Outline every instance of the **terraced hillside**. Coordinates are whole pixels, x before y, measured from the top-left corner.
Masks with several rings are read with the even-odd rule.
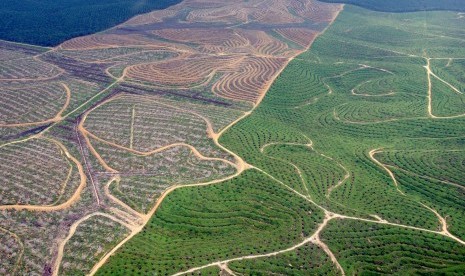
[[[222,187],[217,196],[228,191],[235,200],[226,203],[217,218],[229,225],[230,216],[224,210],[242,206],[241,200],[245,195],[251,202],[263,196],[263,189],[267,189],[265,197],[276,201],[250,219],[243,219],[254,207],[244,205],[242,211],[233,215],[245,226],[256,220],[255,236],[238,244],[236,255],[245,250],[256,250],[257,242],[269,237],[276,239],[273,248],[279,249],[279,241],[292,245],[300,231],[313,232],[324,214],[278,186],[259,186],[266,177],[259,173],[250,174],[257,182],[237,182],[236,177],[249,168],[244,159],[217,142],[225,131],[256,108],[275,78],[294,57],[307,50],[316,37],[335,19],[342,6],[311,1],[277,0],[233,2],[222,0],[187,0],[168,9],[138,16],[114,28],[92,35],[72,39],[52,49],[0,41],[0,92],[3,100],[0,106],[0,145],[2,186],[0,196],[0,237],[2,241],[0,274],[41,275],[72,275],[93,274],[121,246],[151,225],[150,220],[162,201],[173,191],[183,198],[184,187],[207,186],[227,181],[238,191],[247,183],[248,190],[236,195]],[[218,247],[209,257],[226,256],[225,247]],[[231,233],[242,233],[242,226],[230,228]],[[321,254],[317,248],[309,248],[309,254]],[[327,266],[329,261],[323,254],[321,264]],[[192,264],[201,264],[205,259],[197,258]],[[197,197],[199,205],[204,201],[202,194]],[[291,224],[297,228],[290,232],[286,229]],[[228,243],[232,246],[237,242],[231,238]],[[163,208],[157,214],[171,211]]]
[[[0,196],[0,232],[1,274],[56,275],[243,275],[452,274],[465,273],[464,191],[463,175],[465,135],[464,74],[465,19],[460,13],[442,11],[399,14],[379,13],[349,6],[311,1],[275,0],[235,2],[220,0],[187,0],[168,9],[139,16],[109,31],[70,40],[53,49],[0,42],[0,88],[6,100],[0,105],[1,171],[5,183]]]
[[[464,57],[465,21],[454,12],[436,12],[401,14],[378,13],[347,5],[333,25],[317,39],[309,50],[295,58],[278,77],[258,107],[249,115],[236,123],[220,137],[219,143],[242,158],[247,164],[245,171],[233,179],[207,187],[187,187],[170,193],[144,229],[119,249],[96,274],[103,275],[145,274],[176,275],[304,275],[317,274],[364,275],[395,274],[462,275],[465,270],[464,196],[463,165],[465,138],[465,106],[460,102],[464,92],[460,78],[465,71],[460,65]]]

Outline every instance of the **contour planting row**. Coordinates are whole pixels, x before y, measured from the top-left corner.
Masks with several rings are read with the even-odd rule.
[[[157,212],[141,232],[127,243],[114,255],[108,261],[107,265],[98,271],[97,275],[108,275],[116,272],[125,273],[157,273],[161,275],[168,275],[193,267],[240,256],[270,252],[292,246],[311,234],[324,217],[322,213],[269,178],[254,170],[243,172],[241,177],[216,185],[194,188],[185,188],[176,190],[166,197]]]
[[[86,119],[84,126],[90,133],[92,137],[113,143],[125,149],[134,150],[140,153],[147,153],[174,144],[188,144],[192,146],[202,153],[207,156],[222,156],[226,157],[226,155],[217,149],[209,135],[210,128],[204,118],[190,110],[184,110],[161,102],[157,102],[156,98],[152,100],[147,97],[140,98],[136,96],[122,96],[103,104],[90,112]]]
[[[418,97],[414,97],[407,95],[400,95],[396,97],[370,98],[358,99],[334,108],[334,115],[335,119],[347,123],[364,124],[384,122],[388,122],[393,120],[426,117],[425,112],[426,106],[425,99]]]
[[[186,16],[186,20],[190,22],[215,22],[236,23],[244,23],[248,21],[248,16],[246,12],[238,8],[234,7],[223,6],[223,7],[220,6],[215,8],[198,9],[190,11],[188,15]]]
[[[47,140],[41,139],[34,139],[26,142],[8,145],[1,148],[0,153],[2,159],[0,172],[3,183],[1,186],[0,205],[50,205],[60,200],[61,196],[69,189],[73,189],[79,181],[79,176],[74,164],[67,158],[59,147]]]
[[[342,166],[340,166],[338,162],[327,157],[323,156],[306,146],[280,145],[267,147],[264,152],[269,156],[280,160],[284,160],[298,167],[302,178],[304,182],[304,189],[311,198],[321,200],[324,196],[329,194],[329,190],[339,184],[338,183],[344,179],[347,173]],[[289,183],[289,181],[284,182]]]
[[[33,57],[27,57],[29,58],[24,58],[13,60],[2,61],[0,65],[0,81],[13,80],[23,81],[26,80],[38,80],[51,79],[57,76],[63,72],[57,68],[57,67],[45,62],[43,62]]]
[[[359,210],[371,215],[377,216],[390,222],[413,226],[433,230],[438,230],[440,226],[438,219],[431,211],[425,208],[418,202],[417,198],[410,196],[410,194],[404,195],[405,190],[403,186],[393,181],[389,174],[380,166],[366,155],[363,154],[364,149],[354,147],[355,154],[347,156],[345,164],[351,175],[344,184],[332,192],[331,197],[333,200],[353,209]],[[335,147],[330,149],[336,153]],[[357,141],[350,141],[355,145]],[[352,162],[347,161],[352,159]],[[365,184],[370,182],[370,185]]]
[[[45,212],[6,210],[0,211],[0,235],[4,234],[1,229],[8,229],[12,234],[8,236],[8,241],[3,240],[1,245],[11,245],[8,255],[2,255],[2,266],[4,257],[15,254],[19,260],[18,266],[11,266],[8,271],[15,269],[14,275],[41,275],[51,273],[57,248],[62,239],[68,234],[69,228],[74,221],[86,214],[87,211],[91,205],[89,199],[88,194],[83,193],[80,200],[71,208],[62,211],[50,212]],[[13,240],[14,240],[21,245],[15,245]],[[14,249],[16,253],[12,253]]]
[[[400,170],[392,169],[399,183],[404,189],[407,194],[419,198],[427,206],[435,210],[446,221],[448,231],[459,238],[464,239],[465,235],[464,227],[465,211],[463,204],[465,197],[463,189],[455,186],[445,185],[445,183],[432,179],[416,176]]]
[[[223,105],[218,104],[214,103],[208,103],[196,101],[182,100],[166,99],[168,98],[159,97],[151,100],[159,100],[161,104],[166,104],[170,106],[174,106],[183,110],[187,110],[194,113],[200,115],[205,118],[211,123],[213,131],[218,132],[225,127],[241,116],[249,107],[249,105],[242,105],[238,103]]]
[[[84,275],[88,273],[96,262],[114,246],[126,236],[130,233],[126,227],[111,219],[97,214],[80,223],[72,237],[67,242],[63,251],[63,258],[60,266],[59,273],[61,275]]]
[[[165,39],[182,43],[192,44],[196,44],[196,48],[203,52],[220,53],[227,52],[238,48],[247,47],[249,41],[240,35],[234,29],[212,28],[207,29],[199,28],[191,28],[187,29],[162,29],[153,31],[153,34]]]
[[[252,21],[267,24],[274,24],[279,23],[283,24],[290,23],[300,23],[304,20],[294,15],[287,10],[288,5],[292,2],[298,2],[293,0],[289,1],[277,1],[273,0],[261,1],[251,1],[238,3],[230,6],[226,9],[221,4],[225,2],[221,1],[213,1],[218,5],[208,5],[201,9],[197,9],[189,13],[187,19],[191,22],[213,22],[242,23]],[[192,1],[188,1],[187,5],[195,7],[206,4],[202,1],[194,0]]]
[[[195,159],[189,161],[192,163],[199,158],[202,160],[210,160],[193,152],[192,149],[184,146],[170,146],[159,153],[150,153],[142,155],[137,153],[129,152],[127,150],[118,148],[101,142],[97,140],[90,139],[91,144],[100,158],[99,161],[104,168],[108,171],[113,172],[117,171],[122,173],[141,174],[157,174],[159,170],[165,170],[165,175],[170,175],[180,169],[175,166],[177,160],[179,162],[188,156]],[[231,162],[215,158],[214,161],[215,166],[230,171],[231,167]],[[198,173],[197,177],[210,177],[211,174],[201,170]],[[193,167],[189,169],[197,170],[198,168]],[[211,169],[208,164],[206,168]]]
[[[311,243],[307,243],[301,247],[289,252],[270,257],[259,258],[248,260],[235,261],[228,264],[229,268],[234,272],[243,275],[325,275],[339,275],[340,273],[330,259],[323,250],[316,245]]]
[[[220,96],[231,99],[255,102],[265,91],[266,87],[272,80],[286,62],[286,59],[276,58],[272,58],[253,57],[243,59],[241,62],[234,66],[225,70],[225,72],[217,82],[212,85],[212,92]]]
[[[279,29],[275,29],[274,31],[285,38],[295,43],[303,48],[308,48],[315,38],[317,34],[317,32],[316,31],[304,28],[281,28]]]
[[[0,90],[0,96],[2,100],[0,104],[0,126],[4,126],[33,123],[47,121],[58,115],[62,109],[67,107],[67,103],[70,96],[67,92],[64,84],[57,82],[44,82],[36,84],[28,83],[29,84],[3,86]]]
[[[235,172],[235,168],[231,165],[220,160],[204,160],[193,154],[189,149],[182,147],[177,147],[166,150],[160,153],[145,157],[142,157],[134,155],[127,157],[115,150],[108,149],[107,152],[99,146],[98,149],[104,159],[108,161],[109,166],[118,170],[122,176],[120,181],[116,181],[110,185],[110,191],[128,205],[139,212],[145,213],[150,209],[161,194],[165,190],[169,187],[175,185],[202,183],[225,177],[231,175]],[[122,165],[115,163],[119,161]]]
[[[247,40],[252,48],[253,54],[260,56],[283,57],[292,56],[296,54],[293,49],[292,51],[289,47],[286,43],[275,38],[269,34],[264,31],[246,30],[241,30],[240,34]]]
[[[290,10],[296,14],[308,20],[315,22],[330,22],[334,20],[336,12],[341,9],[340,5],[329,4],[314,0],[308,1],[289,1]]]
[[[465,94],[465,59],[452,59],[454,58],[449,59],[445,58],[446,59],[435,59],[431,60],[432,70],[435,74],[444,80],[449,83],[459,91]]]
[[[350,220],[332,220],[322,234],[322,238],[335,255],[348,275],[357,274],[441,274],[461,274],[465,260],[465,247],[450,239],[439,235],[415,230]]]
[[[454,150],[445,150],[440,149],[436,150],[430,150],[424,151],[420,150],[416,151],[389,151],[383,152],[378,155],[380,161],[388,165],[396,167],[416,175],[451,183],[465,188],[465,156],[464,151]]]
[[[432,78],[432,90],[431,95],[432,107],[432,111],[433,115],[440,117],[463,115],[465,116],[465,94],[461,92],[457,92],[447,85],[439,80]]]
[[[63,50],[59,52],[62,54],[72,58],[91,63],[107,63],[115,61],[126,60],[133,56],[137,56],[147,52],[156,51],[163,51],[161,50],[154,49],[151,47],[109,47],[107,48],[88,49],[80,50]]]
[[[97,34],[94,35],[79,37],[69,40],[60,45],[60,49],[67,50],[75,50],[94,49],[115,47],[125,47],[144,46],[149,45],[154,42],[150,40],[139,34],[128,35],[108,34]]]
[[[463,219],[465,215],[465,210],[462,203],[465,198],[463,184],[461,180],[456,183],[447,179],[460,177],[461,171],[459,170],[462,158],[462,152],[433,152],[420,153],[410,152],[399,152],[395,155],[392,153],[380,153],[382,162],[387,162],[389,167],[395,175],[400,185],[403,187],[407,194],[413,195],[419,198],[428,206],[435,209],[442,216],[446,219],[449,231],[463,238],[465,234],[463,230]],[[448,167],[446,162],[451,162],[459,165],[457,170],[453,167],[446,169],[441,169],[441,166]],[[430,158],[425,160],[426,156]]]
[[[223,67],[230,66],[237,62],[238,58],[233,56],[227,57],[206,57],[202,56],[196,57],[194,56],[154,63],[143,64],[131,66],[127,72],[128,77],[137,81],[147,82],[153,85],[161,86],[190,88],[188,87],[204,84],[214,72]]]

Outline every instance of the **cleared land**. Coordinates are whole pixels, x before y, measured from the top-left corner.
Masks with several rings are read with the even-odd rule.
[[[18,119],[5,121],[1,129],[1,154],[7,156],[6,167],[35,198],[14,193],[9,187],[5,193],[10,201],[1,206],[0,232],[6,260],[1,272],[38,275],[61,274],[152,274],[169,275],[278,273],[304,275],[314,273],[345,274],[394,273],[464,273],[464,227],[463,158],[465,107],[461,105],[463,91],[464,21],[455,11],[400,14],[376,13],[358,8],[342,6],[311,1],[275,0],[241,2],[190,0],[166,10],[142,15],[103,33],[73,39],[55,48],[45,49],[4,42],[0,43],[4,52],[20,60],[22,55],[37,64],[14,71],[0,82],[9,92],[23,87],[42,87],[50,101],[62,96],[60,103],[37,110],[37,105],[48,101],[36,96],[23,103],[29,114],[5,106],[1,118],[12,118],[4,113],[13,112]],[[45,188],[29,180],[50,178]],[[27,164],[36,158],[47,170]],[[68,175],[72,181],[63,188]]]
[[[342,6],[311,1],[285,0],[234,2],[221,0],[209,1],[189,0],[168,9],[138,16],[114,28],[90,36],[78,37],[51,49],[0,41],[0,94],[4,100],[0,105],[0,153],[3,161],[1,178],[7,180],[0,191],[0,227],[2,243],[1,251],[7,257],[0,267],[5,274],[56,275],[93,274],[122,246],[143,230],[168,194],[189,187],[208,186],[228,181],[239,191],[244,183],[237,183],[235,178],[251,167],[244,159],[218,142],[223,133],[248,115],[256,108],[275,79],[295,56],[307,50],[318,34],[335,19]],[[261,191],[252,185],[238,197],[223,208],[237,208],[237,213],[218,214],[225,223],[232,217],[243,225],[231,228],[231,233],[237,235],[252,222],[258,224],[250,227],[255,233],[255,239],[247,239],[237,244],[235,255],[256,251],[255,242],[264,243],[259,252],[265,252],[267,236],[292,246],[301,231],[312,232],[324,215],[278,185],[268,186],[270,178],[254,170],[256,182],[268,189],[268,196],[277,202],[260,211],[254,205],[244,204],[242,196],[247,196],[251,202],[262,196]],[[227,247],[217,247],[210,259],[229,256]],[[227,192],[234,198],[234,191],[214,189],[218,200]],[[204,258],[197,258],[181,268],[202,264]],[[226,267],[204,271],[230,271]],[[197,200],[202,203],[208,195],[201,195]],[[233,246],[237,243],[230,236],[228,244]],[[291,233],[287,229],[290,224],[296,227]],[[278,249],[280,243],[276,242],[271,247]],[[256,213],[249,217],[249,212],[255,209]],[[164,274],[168,270],[156,268]],[[285,199],[281,191],[288,193]],[[178,241],[187,238],[180,235]],[[263,235],[262,228],[269,234]]]

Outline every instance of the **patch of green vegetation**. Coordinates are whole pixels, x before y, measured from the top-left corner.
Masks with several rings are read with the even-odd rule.
[[[310,201],[334,213],[372,220],[373,222],[354,220],[332,220],[322,236],[348,274],[398,273],[402,274],[446,272],[464,273],[464,246],[441,234],[441,223],[431,207],[446,219],[450,232],[461,239],[465,238],[463,222],[465,194],[457,187],[450,187],[440,181],[456,181],[464,176],[460,170],[442,169],[447,163],[437,167],[421,163],[417,166],[403,168],[401,159],[384,157],[383,152],[416,150],[423,155],[408,157],[414,160],[434,158],[450,150],[457,150],[456,156],[447,155],[439,160],[455,158],[450,164],[463,164],[465,116],[450,118],[434,118],[429,112],[427,60],[465,58],[465,33],[458,31],[461,23],[452,19],[457,15],[451,12],[436,12],[405,14],[378,13],[347,6],[333,25],[317,39],[311,49],[293,60],[276,80],[261,103],[251,115],[240,121],[220,137],[220,143],[258,169],[249,170],[232,180],[214,186],[180,189],[169,195],[145,229],[112,257],[99,273],[152,273],[167,274],[231,258],[286,249],[303,237],[309,237],[317,224],[322,222],[322,213]],[[231,264],[239,273],[250,274],[280,271],[285,274],[306,273],[281,266],[286,262],[301,261],[291,252],[268,259],[250,260]],[[436,117],[465,114],[465,106],[454,105],[453,113],[433,113]],[[237,219],[238,213],[247,218],[260,214],[259,224]],[[433,104],[438,91],[432,86]],[[445,81],[457,80],[453,73]],[[395,225],[380,225],[385,220]],[[414,177],[404,169],[419,175]],[[447,111],[448,102],[442,104]],[[432,176],[429,167],[436,171]]]
[[[0,39],[45,46],[53,46],[58,44],[71,38],[90,34],[104,30],[114,26],[127,20],[135,15],[148,12],[154,10],[163,9],[180,2],[180,0],[159,0],[139,1],[117,0],[63,0],[59,1],[51,0],[44,0],[40,1],[28,0],[17,1],[13,0],[3,0],[0,5]]]
[[[146,226],[143,231],[127,243],[99,270],[98,275],[106,275],[151,274],[166,275],[185,270],[191,267],[240,256],[265,253],[298,243],[316,229],[318,222],[323,219],[323,213],[303,199],[296,196],[278,183],[255,170],[248,170],[241,177],[216,185],[194,188],[183,188],[174,191],[165,199],[155,215]]]
[[[337,275],[338,271],[329,258],[319,247],[311,243],[309,243],[297,249],[275,256],[255,259],[238,261],[233,262],[228,266],[231,270],[241,275],[306,275]]]
[[[392,0],[388,1],[372,0],[320,0],[318,1],[333,3],[340,3],[351,4],[377,11],[388,12],[403,12],[424,11],[443,10],[460,11],[464,11],[465,7],[463,1],[459,0],[443,0],[439,1],[433,0]]]
[[[382,274],[411,275],[445,275],[446,271],[462,274],[464,270],[465,254],[465,247],[449,239],[435,234],[408,229],[399,228],[371,223],[348,220],[335,220],[330,222],[322,234],[322,238],[334,252],[340,263],[345,269],[346,275],[378,275]]]

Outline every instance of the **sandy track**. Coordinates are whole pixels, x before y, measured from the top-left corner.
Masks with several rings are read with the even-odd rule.
[[[216,184],[233,178],[239,175],[245,170],[251,168],[243,159],[233,152],[223,147],[218,141],[221,135],[228,129],[241,120],[250,115],[252,111],[245,113],[227,126],[218,133],[214,132],[212,125],[209,120],[197,114],[196,115],[203,118],[207,124],[207,132],[219,148],[234,156],[237,172],[233,175],[220,179],[203,183],[197,183],[179,186],[175,185],[163,193],[153,208],[145,217],[144,225],[156,211],[165,197],[173,190],[184,187],[192,187]],[[61,113],[67,108],[63,108],[63,110],[53,123],[39,134],[16,141],[10,142],[3,145],[19,143],[40,137],[50,129],[68,117],[90,104],[103,94],[119,83],[123,81],[128,70],[126,68],[120,78],[114,78],[115,81],[63,117]],[[34,208],[38,210],[49,211],[58,210],[69,206],[78,199],[83,187],[86,183],[86,175],[83,167],[78,160],[71,156],[65,148],[64,151],[68,158],[74,162],[78,168],[81,178],[81,184],[75,194],[66,203],[56,206],[20,206],[21,209]],[[78,131],[82,134],[87,144],[90,144],[85,132],[80,127],[85,119],[79,125],[76,132],[78,135],[79,148],[84,159],[85,167],[89,173],[89,177],[96,197],[97,203],[100,205],[99,195],[96,188],[89,165],[86,160],[84,148]],[[73,226],[65,240],[60,245],[58,257],[55,263],[54,274],[57,274],[61,261],[64,247],[66,243],[73,235],[78,225],[93,215],[92,214],[78,220]],[[290,57],[285,64],[278,70],[272,78],[265,83],[258,100],[255,104],[252,110],[257,107],[274,80],[292,59]],[[133,232],[106,256],[107,258],[129,239],[142,229],[142,226],[136,228],[132,228]],[[251,54],[257,57],[270,57],[273,55],[264,54],[257,50],[257,51]],[[204,157],[193,147],[186,144],[194,153],[198,157]],[[92,270],[95,272],[99,265],[104,264],[105,258]],[[98,157],[94,149],[90,145],[89,150]],[[52,51],[62,49],[62,46],[50,50]],[[111,172],[111,168],[108,167],[107,170]],[[210,73],[209,78],[214,76]],[[336,18],[337,12],[334,16]],[[304,49],[302,52],[308,49]]]
[[[435,213],[441,221],[442,229],[441,231],[436,231],[413,226],[406,225],[388,222],[376,216],[376,220],[373,220],[337,214],[329,211],[314,202],[309,198],[293,189],[271,175],[258,168],[254,167],[256,169],[282,185],[297,195],[311,203],[325,212],[325,219],[319,226],[312,236],[305,239],[301,242],[291,247],[281,250],[265,254],[251,255],[213,262],[202,266],[195,267],[185,271],[174,274],[176,276],[187,274],[206,268],[213,266],[219,266],[234,261],[267,257],[274,256],[294,250],[310,242],[314,243],[321,247],[331,259],[343,276],[345,274],[344,270],[337,260],[336,256],[329,249],[319,238],[319,234],[323,231],[329,221],[333,219],[347,219],[379,224],[387,225],[409,229],[425,232],[437,234],[450,238],[465,246],[465,242],[451,234],[447,230],[447,225],[445,219],[440,216],[435,210],[424,205],[424,207]]]
[[[109,188],[111,184],[112,183],[116,181],[120,181],[120,177],[119,176],[115,176],[111,178],[104,187],[104,192],[107,197],[114,202],[125,209],[132,214],[138,218],[145,219],[145,216],[142,214],[136,211],[128,205],[116,197],[112,195],[109,189]]]
[[[234,178],[240,175],[243,172],[238,170],[236,173],[227,177],[203,183],[186,184],[180,185],[175,185],[167,189],[158,199],[156,203],[152,209],[145,215],[141,214],[141,216],[144,220],[143,224],[139,228],[135,228],[135,231],[131,233],[132,234],[122,241],[103,257],[92,269],[88,275],[94,275],[97,271],[108,259],[112,255],[123,245],[135,235],[140,232],[154,214],[161,204],[167,195],[168,195],[175,190],[182,188],[193,187],[207,186],[209,185],[218,184],[223,182]]]
[[[93,188],[93,192],[97,202],[98,203],[96,204],[100,206],[100,200],[99,196],[93,177],[92,172],[89,165],[88,164],[87,159],[85,154],[83,145],[81,141],[80,135],[78,131],[78,126],[75,126],[75,133],[78,141],[79,147],[79,149],[88,173],[89,174],[89,178],[91,182]]]
[[[465,190],[465,186],[463,185],[448,181],[444,180],[437,179],[432,177],[422,175],[406,170],[397,166],[390,165],[386,165],[387,167],[392,168],[403,171],[404,172],[408,174],[416,176],[430,180],[439,182],[445,184],[453,186],[460,189]]]
[[[442,229],[441,231],[431,231],[429,232],[437,233],[455,240],[463,245],[465,245],[464,241],[453,235],[448,231],[447,221],[434,209],[430,207],[419,201],[414,200],[419,204],[425,208],[433,213],[438,219],[441,225]],[[373,149],[369,154],[371,159],[377,164],[387,171],[394,183],[399,193],[403,196],[408,196],[398,188],[399,186],[394,174],[392,172],[387,166],[376,159],[373,155],[383,152],[379,149]],[[402,226],[404,225],[390,223],[384,220],[380,220],[380,223],[383,223],[391,225]],[[416,227],[406,227],[413,229],[421,229]],[[427,229],[423,229],[424,231]]]
[[[394,175],[390,169],[385,165],[379,161],[375,158],[375,155],[379,153],[382,153],[382,149],[380,148],[376,149],[374,149],[369,152],[369,155],[370,159],[387,172],[392,180],[397,190],[401,195],[405,196],[405,194],[404,192],[400,190],[399,185]]]
[[[229,128],[248,116],[259,104],[266,94],[263,93],[251,111],[246,113],[226,127],[218,133],[211,132],[211,136],[217,145],[234,156],[237,161],[239,169],[235,175],[227,178],[228,179],[234,178],[240,174],[243,169],[256,169],[284,186],[293,192],[316,206],[324,211],[326,215],[325,219],[313,235],[301,242],[289,248],[261,255],[253,255],[235,258],[211,263],[174,274],[175,275],[181,275],[199,270],[216,265],[222,268],[229,262],[239,260],[273,256],[293,250],[309,242],[312,242],[322,247],[343,275],[344,271],[338,262],[335,256],[329,249],[318,237],[319,234],[331,219],[348,219],[374,223],[383,224],[422,231],[439,234],[453,239],[463,244],[462,240],[450,236],[443,231],[438,231],[400,224],[391,223],[378,217],[376,220],[365,219],[332,213],[322,207],[314,202],[307,196],[301,194],[276,178],[260,169],[245,163],[239,156],[225,148],[218,142],[220,136]],[[158,207],[166,196],[171,192],[178,188],[185,187],[190,187],[220,183],[226,179],[219,180],[205,183],[171,187],[158,199],[157,203],[147,216],[149,218],[155,213]],[[96,265],[89,274],[93,275],[106,261],[110,256],[128,240],[137,233],[133,233],[132,235],[119,244]],[[393,180],[399,192],[402,193],[398,188],[398,184],[392,172],[385,166],[373,157],[379,151],[375,149],[370,152],[370,158],[377,164],[387,171],[390,176]],[[346,175],[337,186],[339,186],[350,176]],[[341,165],[344,170],[346,168]],[[293,60],[290,57],[289,61]]]
[[[140,156],[148,156],[163,152],[164,151],[174,147],[188,147],[194,155],[201,160],[220,161],[235,167],[240,167],[241,165],[239,160],[237,164],[235,164],[225,159],[212,157],[207,157],[202,154],[194,147],[186,143],[175,143],[164,146],[151,151],[144,152],[135,150],[131,147],[127,147],[108,141],[97,136],[85,129],[84,125],[88,115],[94,110],[103,105],[119,98],[118,96],[107,100],[98,105],[84,114],[78,126],[78,130],[83,136],[89,149],[103,167],[108,171],[114,173],[119,173],[116,169],[110,167],[92,145],[89,137],[111,146],[131,153]],[[217,141],[220,135],[214,132],[211,122],[203,116],[195,112],[182,109],[165,103],[161,103],[149,97],[143,97],[144,99],[153,101],[158,104],[172,108],[179,111],[195,115],[206,122],[208,135],[213,139],[216,145],[219,145]],[[133,127],[131,127],[131,137],[133,140]],[[131,126],[133,126],[134,117],[133,117]],[[236,155],[236,161],[238,156]]]
[[[455,87],[449,83],[445,81],[433,73],[431,69],[431,58],[425,58],[426,62],[425,68],[427,73],[428,87],[428,105],[427,109],[428,115],[430,118],[437,119],[451,119],[456,118],[465,117],[465,113],[463,114],[448,116],[437,116],[433,114],[432,101],[433,101],[432,96],[432,80],[431,76],[432,76],[439,80],[451,88],[455,93],[460,94],[464,94]]]
[[[308,148],[321,156],[334,162],[345,171],[346,174],[344,176],[336,185],[329,187],[325,196],[329,198],[333,190],[336,189],[345,183],[346,180],[350,177],[350,173],[345,166],[338,162],[332,158],[316,150],[313,146],[313,141],[306,136],[302,135],[310,142],[307,144],[296,143],[274,142],[263,145],[260,149],[261,152],[264,153],[264,151],[267,147],[275,145],[282,145],[299,146],[308,147]],[[311,197],[309,193],[308,189],[305,184],[306,182],[303,177],[301,170],[294,164],[278,158],[270,157],[271,158],[286,162],[293,166],[297,171],[304,185],[304,187],[310,197]]]
[[[452,238],[463,244],[461,240],[449,235],[443,230],[447,229],[446,221],[438,214],[437,215],[444,228],[441,232],[398,224],[390,223],[381,219],[373,220],[351,217],[332,213],[316,204],[308,197],[299,193],[265,172],[246,163],[243,159],[233,152],[223,147],[218,141],[223,133],[238,122],[250,115],[253,110],[259,105],[271,85],[276,78],[293,58],[289,58],[285,65],[273,78],[273,81],[269,82],[251,111],[246,113],[227,126],[218,133],[215,133],[208,119],[203,118],[206,121],[209,134],[217,146],[235,157],[237,170],[236,174],[220,179],[204,183],[197,183],[185,185],[174,186],[165,191],[148,214],[143,215],[144,223],[139,226],[131,225],[111,216],[113,220],[118,221],[130,229],[132,233],[122,241],[102,258],[94,267],[90,273],[92,275],[105,263],[108,258],[118,250],[121,246],[135,235],[141,231],[143,227],[154,214],[166,196],[171,192],[179,188],[188,187],[195,187],[222,183],[224,181],[231,179],[240,175],[243,170],[255,168],[276,181],[287,187],[298,195],[304,198],[326,212],[326,217],[314,234],[300,243],[290,248],[263,255],[259,255],[240,257],[245,259],[272,256],[293,250],[309,242],[315,243],[321,247],[336,265],[343,275],[344,271],[338,262],[336,258],[329,249],[319,238],[319,234],[330,220],[335,219],[351,219],[369,222],[385,224],[439,234]],[[55,261],[54,274],[56,275],[59,269],[65,244],[73,235],[80,223],[93,216],[97,215],[110,216],[106,214],[97,212],[82,218],[76,221],[65,240],[61,243],[59,253],[60,257]],[[60,121],[92,101],[97,97],[110,89],[115,85],[124,79],[125,74],[120,78],[116,79],[113,83],[64,117],[60,119]],[[236,259],[232,259],[214,263],[198,268],[194,268],[193,271],[216,264],[222,268],[227,267],[228,262]],[[386,166],[374,159],[373,161],[385,169],[397,184],[394,176]],[[122,206],[116,197],[112,198],[107,186],[104,193],[121,206]],[[85,132],[85,130],[79,129],[85,138],[90,134]],[[344,179],[335,186],[340,186],[346,180]],[[195,148],[186,144],[182,146],[189,146],[194,153]],[[136,150],[135,154],[149,154],[146,152],[137,152]],[[98,201],[98,194],[94,183],[93,184]],[[90,146],[90,150],[94,154],[93,148]],[[86,143],[91,143],[86,138]],[[184,274],[182,272],[175,275]],[[86,163],[86,166],[90,172],[89,168]],[[330,94],[332,90],[329,88]],[[82,145],[80,145],[82,153]],[[131,146],[129,150],[133,150]],[[90,176],[92,182],[92,174]],[[84,163],[86,161],[84,156]]]
[[[321,231],[325,228],[327,224],[333,217],[327,214],[324,220],[319,226],[313,235],[305,239],[299,243],[291,247],[281,250],[272,252],[265,254],[250,255],[234,258],[224,260],[210,263],[202,266],[197,267],[181,272],[173,274],[173,276],[178,276],[187,274],[195,272],[199,270],[207,268],[213,266],[221,266],[228,263],[236,261],[246,260],[259,258],[270,257],[292,251],[306,244],[314,241]]]

